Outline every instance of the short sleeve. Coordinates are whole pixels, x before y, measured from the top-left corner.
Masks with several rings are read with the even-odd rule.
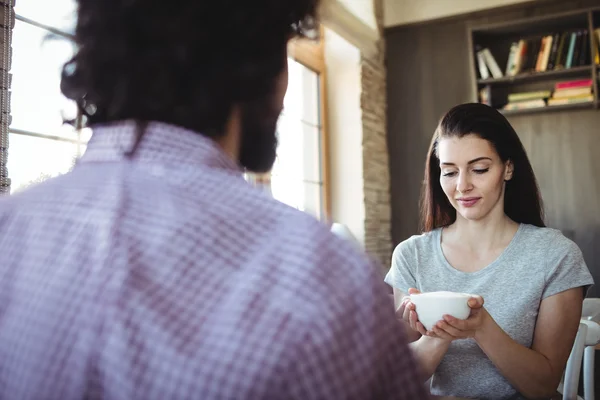
[[[578,287],[584,287],[584,296],[594,283],[593,278],[584,260],[583,255],[579,247],[573,242],[566,238],[561,238],[560,242],[555,245],[548,260],[548,273],[546,279],[546,283],[542,297],[544,299],[570,289]]]
[[[417,288],[416,275],[414,270],[416,267],[414,260],[414,248],[411,238],[397,245],[393,253],[391,267],[384,279],[387,284],[407,294],[409,288]]]

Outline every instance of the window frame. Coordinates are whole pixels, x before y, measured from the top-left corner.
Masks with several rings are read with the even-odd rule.
[[[326,221],[331,218],[331,205],[329,169],[329,151],[326,84],[327,83],[326,70],[324,55],[324,28],[320,27],[317,41],[306,38],[296,39],[291,40],[288,45],[288,57],[291,58],[317,74],[319,79],[319,86],[318,90],[319,94],[320,136],[320,150],[322,189],[322,209],[323,215],[321,219]]]
[[[8,134],[10,134],[45,140],[51,140],[56,142],[76,144],[76,155],[78,159],[82,154],[82,147],[87,146],[87,142],[82,138],[83,126],[83,118],[79,109],[77,112],[73,127],[74,137],[64,137],[48,133],[28,130],[13,127],[12,122],[8,125]],[[50,34],[58,36],[63,40],[67,40],[74,45],[74,36],[71,34],[62,30],[33,20],[15,12],[15,20],[42,30]],[[11,181],[11,186],[8,193],[13,193],[14,188]],[[11,75],[20,72],[11,70]],[[10,143],[8,149],[10,159]],[[12,174],[8,171],[9,179]],[[14,50],[19,52],[19,49]]]
[[[303,65],[317,74],[319,81],[318,91],[319,97],[320,133],[320,152],[319,157],[321,161],[320,168],[322,183],[322,219],[329,220],[331,216],[331,203],[329,169],[329,151],[326,84],[327,80],[324,53],[324,29],[320,26],[317,39],[300,38],[291,40],[288,44],[288,57]],[[12,127],[12,123],[8,128],[8,133],[55,141],[72,143],[77,145],[77,155],[81,157],[81,147],[88,144],[82,138],[82,115],[78,110],[74,128],[76,139],[47,134],[43,132],[33,132]],[[70,41],[74,41],[73,35],[57,28],[44,24],[15,13],[15,19],[22,22],[36,27]],[[270,173],[260,175],[255,175],[254,180],[258,182],[270,181]]]
[[[52,140],[62,141],[82,145],[86,145],[86,142],[81,140],[82,120],[81,112],[78,109],[74,129],[77,134],[77,139],[73,139],[44,133],[45,132],[34,132],[32,131],[9,127],[9,133],[17,134],[27,136]],[[64,39],[68,40],[74,44],[75,43],[73,35],[59,29],[34,21],[15,12],[15,19],[19,21],[46,31],[49,33],[59,36]],[[10,72],[14,74],[15,70]]]

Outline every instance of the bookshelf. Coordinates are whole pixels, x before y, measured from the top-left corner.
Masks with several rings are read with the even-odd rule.
[[[530,82],[541,81],[551,79],[570,79],[571,77],[586,76],[591,72],[589,64],[585,66],[578,66],[567,69],[555,70],[539,72],[526,72],[518,74],[514,76],[504,76],[501,78],[478,79],[477,83],[480,85],[495,84],[508,84],[524,82]]]
[[[588,109],[592,109],[596,108],[596,104],[592,102],[590,103],[578,103],[563,105],[557,105],[524,109],[516,110],[503,110],[501,111],[505,116],[516,115],[530,114],[543,113],[554,112],[567,110]]]
[[[470,61],[473,92],[473,99],[493,106],[506,115],[516,115],[584,109],[600,109],[599,94],[600,58],[600,7],[498,23],[469,26],[468,31]]]

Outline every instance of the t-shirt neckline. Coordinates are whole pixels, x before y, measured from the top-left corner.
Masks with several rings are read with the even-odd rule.
[[[443,228],[438,228],[435,233],[435,251],[438,258],[442,260],[443,265],[454,273],[469,276],[474,276],[482,274],[494,269],[512,250],[516,246],[517,240],[524,228],[524,224],[519,222],[519,227],[511,240],[507,246],[497,258],[480,270],[472,272],[466,272],[458,270],[449,263],[443,252],[441,240],[442,238],[442,232]]]

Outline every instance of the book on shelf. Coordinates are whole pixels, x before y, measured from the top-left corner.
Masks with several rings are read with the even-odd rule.
[[[583,103],[588,103],[593,102],[593,95],[588,95],[580,96],[561,98],[552,98],[548,100],[548,104],[549,106],[560,105],[572,104]]]
[[[495,78],[501,78],[504,76],[497,62],[488,47],[481,49],[477,47],[476,55],[478,66],[479,71],[482,79],[487,79],[490,77],[490,73]]]
[[[507,76],[511,76],[513,75],[513,71],[516,65],[515,62],[516,55],[518,51],[519,45],[519,43],[515,42],[513,42],[510,49],[509,56],[505,72],[506,77]]]
[[[543,90],[539,91],[524,92],[516,93],[512,93],[508,95],[508,102],[516,102],[528,100],[549,98],[552,94],[550,90]]]
[[[492,54],[488,48],[486,48],[482,50],[485,58],[486,64],[488,67],[494,78],[502,78],[503,74],[496,61]]]
[[[513,102],[510,102],[503,107],[503,110],[515,110],[530,109],[546,107],[546,103],[544,99],[532,99],[534,100],[529,100]]]
[[[478,67],[480,76],[483,79],[487,79],[491,76],[490,75],[488,68],[486,65],[485,58],[481,50],[476,53]]]
[[[541,90],[537,91],[532,91],[526,92],[512,93],[508,95],[508,103],[503,106],[502,109],[507,110],[516,110],[536,108],[544,107],[547,105],[546,101],[553,93],[549,90]]]
[[[563,98],[590,95],[592,94],[592,88],[590,87],[583,87],[581,88],[573,88],[557,90],[554,93],[552,97],[555,98]]]
[[[585,103],[589,103],[594,101],[593,88],[593,81],[590,79],[574,79],[576,80],[563,81],[555,83],[553,90],[541,90],[511,93],[507,97],[508,102],[501,108],[505,110],[518,110],[561,105]],[[487,96],[491,96],[490,92]]]
[[[590,79],[584,79],[582,80],[575,80],[560,82],[556,83],[552,96],[548,101],[548,105],[561,105],[593,102],[594,99],[592,87],[594,82]]]
[[[600,28],[596,28],[593,35],[592,36],[593,43],[595,44],[594,49],[595,47],[595,56],[594,58],[595,64],[600,65]]]
[[[505,72],[506,76],[515,76],[520,74],[551,71],[589,65],[592,61],[590,50],[590,40],[592,35],[597,44],[600,40],[600,28],[594,31],[594,35],[589,34],[588,29],[578,29],[552,33],[524,38],[511,42]],[[491,74],[495,79],[503,76],[502,71],[497,67],[497,63],[489,48],[476,47],[477,57],[481,79],[488,79]]]
[[[485,104],[489,106],[493,106],[491,86],[490,85],[486,85],[481,89],[479,91],[479,97],[480,103]]]
[[[484,104],[485,104],[494,108],[498,108],[506,103],[506,98],[504,94],[493,90],[491,85],[486,85],[479,90],[479,101]]]
[[[582,79],[578,80],[572,80],[560,82],[555,83],[555,90],[571,89],[580,88],[592,87],[593,83],[592,79]]]

